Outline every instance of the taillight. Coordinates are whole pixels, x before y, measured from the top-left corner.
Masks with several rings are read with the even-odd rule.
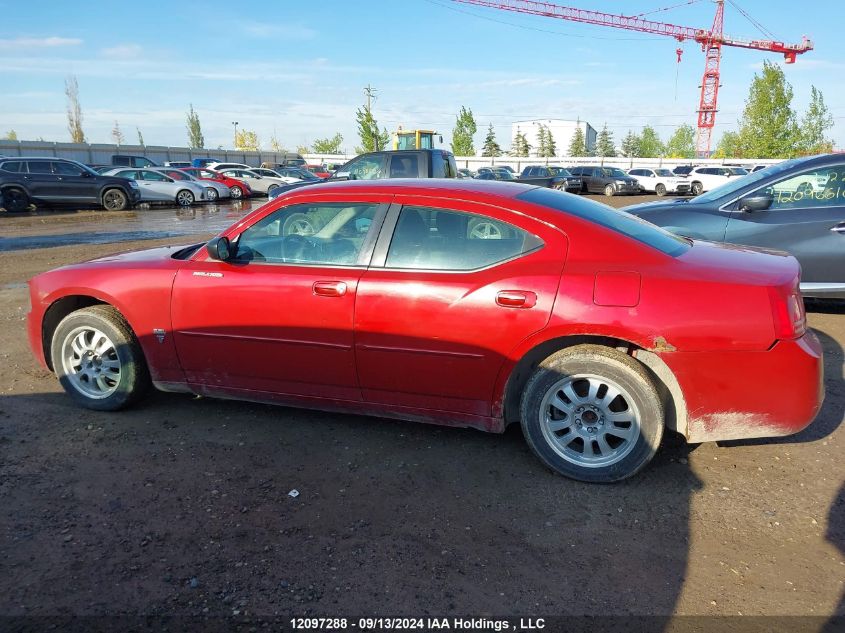
[[[797,281],[791,288],[770,288],[770,297],[772,305],[776,338],[781,339],[791,339],[798,338],[804,335],[806,331],[806,316],[803,299]]]

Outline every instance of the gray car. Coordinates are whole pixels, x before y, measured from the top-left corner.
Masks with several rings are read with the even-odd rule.
[[[802,267],[801,291],[805,296],[820,298],[845,298],[845,154],[828,154],[789,160],[742,177],[730,180],[725,184],[692,199],[675,199],[631,206],[624,210],[671,231],[691,238],[761,247],[789,252],[798,259]]]

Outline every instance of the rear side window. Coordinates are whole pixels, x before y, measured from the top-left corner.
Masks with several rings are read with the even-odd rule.
[[[391,159],[390,170],[390,178],[415,178],[419,177],[419,160],[416,154],[408,155],[393,155]]]
[[[388,251],[385,267],[391,268],[463,271],[475,270],[508,260],[541,247],[543,243],[539,238],[507,223],[480,215],[422,207],[403,207]]]
[[[46,161],[28,161],[28,165],[29,173],[34,174],[52,174],[52,170],[50,162]]]
[[[517,196],[518,199],[566,213],[584,219],[641,242],[670,256],[677,257],[686,252],[691,246],[687,240],[630,214],[579,196],[572,196],[549,188],[535,188]]]
[[[8,172],[15,173],[26,173],[26,166],[25,162],[21,161],[6,161],[0,165],[0,169]]]
[[[453,154],[444,154],[445,172],[445,178],[457,178],[457,168],[455,159]]]

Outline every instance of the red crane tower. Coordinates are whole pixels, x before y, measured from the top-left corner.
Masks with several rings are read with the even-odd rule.
[[[782,42],[767,40],[750,40],[728,37],[723,34],[724,14],[724,0],[714,0],[717,6],[716,15],[711,29],[707,30],[642,19],[638,16],[626,16],[562,6],[546,2],[527,0],[452,0],[461,3],[535,15],[672,37],[680,42],[691,40],[700,44],[705,55],[705,68],[702,81],[698,116],[697,157],[709,157],[712,131],[715,124],[720,77],[721,46],[730,46],[784,54],[785,63],[794,63],[797,56],[813,49],[813,42],[804,37],[800,44],[786,44]]]

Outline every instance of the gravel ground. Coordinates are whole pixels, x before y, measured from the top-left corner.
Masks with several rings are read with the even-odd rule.
[[[611,487],[582,484],[551,475],[529,452],[517,427],[501,436],[401,422],[157,393],[132,410],[111,415],[78,409],[62,393],[54,377],[36,366],[25,341],[26,279],[45,269],[117,251],[209,237],[212,222],[175,228],[174,210],[155,210],[162,222],[155,230],[180,235],[116,243],[51,242],[52,248],[32,248],[17,240],[77,233],[81,222],[132,240],[134,222],[96,212],[0,216],[7,248],[0,250],[0,572],[0,615],[353,615],[646,614],[816,616],[819,626],[832,614],[845,615],[845,495],[843,354],[845,307],[815,306],[808,319],[825,345],[827,397],[821,416],[803,433],[787,438],[690,447],[670,435],[650,468],[632,480]],[[246,209],[217,211],[239,217]],[[645,200],[611,199],[615,205]]]

